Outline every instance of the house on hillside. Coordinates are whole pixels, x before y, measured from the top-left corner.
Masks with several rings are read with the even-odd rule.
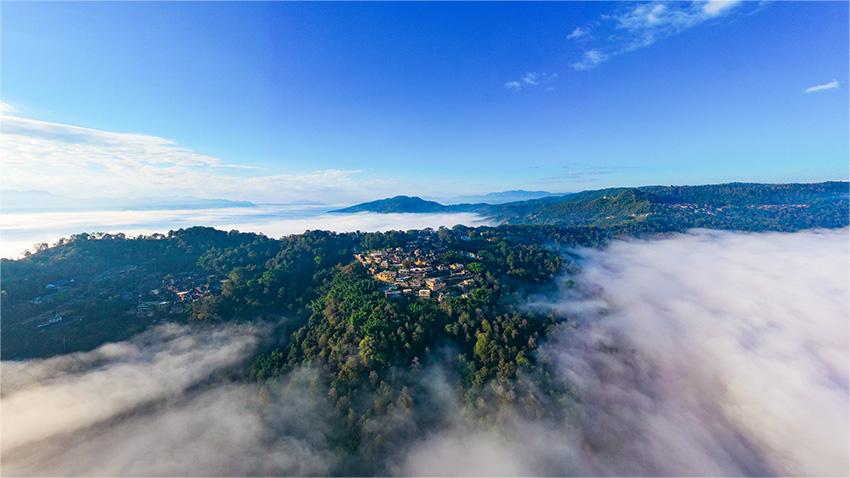
[[[446,285],[443,279],[438,277],[433,277],[427,278],[425,280],[426,287],[432,291],[438,291],[443,289]]]

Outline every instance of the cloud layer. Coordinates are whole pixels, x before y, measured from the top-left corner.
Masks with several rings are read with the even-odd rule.
[[[333,460],[330,451],[323,449],[323,424],[328,422],[321,398],[311,393],[310,384],[314,378],[309,370],[300,370],[282,383],[262,392],[256,385],[228,381],[225,372],[253,351],[262,330],[249,327],[223,327],[199,330],[171,325],[157,328],[128,342],[106,345],[93,351],[39,361],[3,363],[2,438],[3,475],[55,474],[68,476],[85,475],[115,476],[120,475],[214,475],[325,474]]]
[[[765,468],[776,474],[843,475],[848,473],[848,310],[850,306],[847,264],[850,257],[846,230],[788,234],[747,235],[704,231],[654,243],[618,243],[604,252],[586,251],[590,263],[584,273],[584,280],[603,289],[603,318],[593,326],[594,332],[634,348],[637,357],[652,367],[647,407],[637,409],[642,415],[637,424],[661,439],[667,436],[668,450],[681,450],[681,468],[668,471],[681,474],[701,463],[717,465],[726,473],[751,473]],[[660,463],[670,459],[670,453],[660,448],[654,458]]]
[[[76,197],[82,194],[97,197],[183,196],[222,197],[233,199],[282,202],[300,200],[311,200],[351,202],[373,197],[363,195],[365,190],[373,194],[394,191],[398,184],[391,180],[364,176],[362,171],[331,169],[282,174],[239,163],[230,162],[186,148],[171,140],[151,135],[113,132],[27,118],[19,115],[12,106],[4,103],[0,109],[2,132],[0,136],[0,163],[3,169],[3,187],[7,189],[30,190],[47,190],[54,193]]]
[[[846,230],[785,234],[741,234],[701,231],[657,241],[616,242],[605,250],[582,250],[584,263],[575,288],[565,284],[559,296],[540,298],[530,306],[571,318],[541,351],[562,377],[574,385],[579,402],[563,422],[536,422],[510,417],[498,427],[483,427],[466,420],[450,430],[441,430],[412,447],[400,470],[402,474],[523,475],[776,475],[843,476],[848,473],[848,312],[850,304],[847,264],[850,259]]]
[[[93,232],[124,233],[131,236],[142,234],[163,233],[169,230],[201,225],[215,227],[219,229],[261,233],[271,237],[302,233],[308,230],[330,230],[335,232],[405,230],[461,224],[473,226],[491,224],[481,216],[469,213],[433,214],[379,214],[369,213],[347,214],[326,214],[319,208],[302,208],[283,206],[262,206],[255,208],[231,208],[192,210],[70,212],[3,214],[0,218],[0,236],[3,240],[0,246],[0,257],[18,257],[35,244],[41,242],[53,243],[61,237],[83,232]]]

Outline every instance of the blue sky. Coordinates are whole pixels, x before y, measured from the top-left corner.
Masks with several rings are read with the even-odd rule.
[[[415,3],[2,3],[2,72],[4,188],[45,190],[68,195],[190,195],[266,201],[317,200],[343,202],[403,193],[442,196],[519,188],[569,191],[618,185],[689,184],[742,180],[770,182],[848,179],[848,6],[847,2]]]

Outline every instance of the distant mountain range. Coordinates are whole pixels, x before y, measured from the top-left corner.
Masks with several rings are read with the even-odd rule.
[[[553,196],[563,196],[567,193],[554,193],[543,191],[509,190],[510,191],[494,192],[481,195],[466,195],[449,198],[429,198],[446,205],[475,203],[500,204],[535,199]]]
[[[6,190],[0,193],[0,209],[4,212],[55,212],[114,210],[165,210],[255,207],[254,203],[247,201],[234,201],[223,199],[209,199],[189,197],[165,198],[136,198],[132,199],[122,198],[73,198],[55,195],[45,191],[28,191]]]
[[[401,196],[364,203],[334,211],[340,213],[372,212],[377,213],[436,213],[473,212],[502,223],[563,226],[623,227],[638,224],[660,230],[676,230],[695,227],[747,230],[793,230],[812,227],[840,227],[848,225],[848,181],[784,184],[734,183],[694,186],[650,186],[631,188],[613,188],[497,204],[478,203],[446,205],[417,197]]]
[[[562,197],[566,195],[540,191],[512,190],[500,192],[494,192],[481,195],[469,195],[443,199],[439,202],[414,196],[399,195],[391,198],[367,202],[334,211],[333,212],[351,213],[359,212],[398,213],[426,213],[455,212],[485,209],[491,205],[497,205],[550,197]]]

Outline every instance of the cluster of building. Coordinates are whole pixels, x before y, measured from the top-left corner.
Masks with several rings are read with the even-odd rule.
[[[165,300],[158,301],[142,301],[137,304],[136,315],[141,318],[153,318],[155,315],[168,313],[173,314],[178,314],[183,313],[185,309],[182,303]]]
[[[44,289],[44,293],[29,301],[31,305],[44,306],[49,304],[62,303],[69,295],[74,287],[79,284],[76,278],[68,278],[55,281],[47,284]],[[50,310],[36,316],[32,319],[25,322],[29,324],[35,324],[36,329],[43,329],[54,325],[59,324],[68,319],[68,311],[62,311]]]
[[[355,254],[355,258],[365,267],[373,278],[385,284],[383,289],[387,298],[394,299],[406,296],[443,301],[453,296],[464,296],[475,284],[475,275],[461,262],[447,262],[442,260],[442,255],[447,252],[434,244],[413,242],[406,247],[399,247],[376,250],[360,254]],[[465,253],[467,258],[476,259],[475,253]]]
[[[189,274],[173,277],[164,281],[159,288],[150,291],[149,300],[140,301],[137,307],[136,314],[140,317],[151,318],[158,314],[168,313],[173,314],[181,314],[185,311],[188,304],[221,290],[222,284],[226,280],[217,280],[215,275],[201,277]]]
[[[46,319],[40,322],[35,327],[39,329],[46,327],[62,322],[65,318],[65,316],[59,313],[57,313]]]
[[[72,315],[69,309],[61,305],[59,306],[35,315],[21,322],[21,325],[31,326],[39,330],[43,330],[50,327],[70,322],[72,322]],[[41,304],[45,304],[47,302],[41,302]]]
[[[63,279],[50,283],[45,286],[45,293],[36,297],[28,302],[32,304],[37,305],[41,305],[50,303],[61,297],[63,293],[67,293],[77,282],[75,278]]]

